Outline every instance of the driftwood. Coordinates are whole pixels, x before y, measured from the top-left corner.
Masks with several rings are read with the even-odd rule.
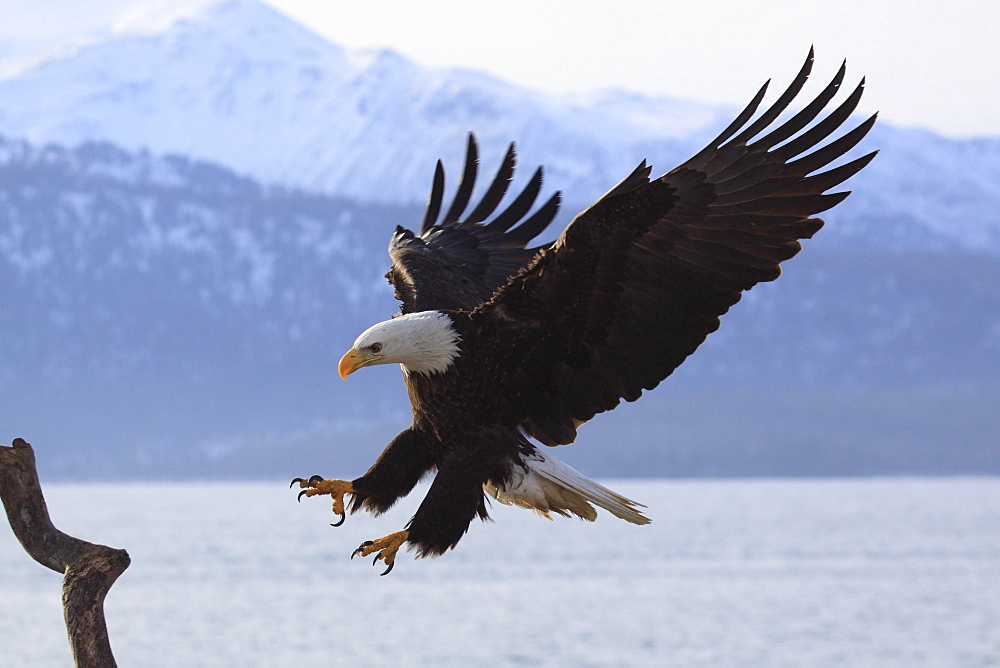
[[[0,447],[0,494],[10,525],[19,541],[30,556],[43,565],[64,575],[62,596],[64,615],[74,659],[77,666],[116,666],[108,636],[103,606],[105,596],[118,577],[131,563],[126,551],[92,543],[67,535],[54,527],[49,517],[37,473],[33,449],[26,441],[17,437],[10,447]]]

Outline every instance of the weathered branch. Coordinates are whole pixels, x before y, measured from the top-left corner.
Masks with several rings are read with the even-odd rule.
[[[67,535],[54,527],[49,516],[38,477],[33,449],[26,441],[17,437],[10,447],[0,447],[0,495],[13,532],[29,555],[44,566],[64,574],[63,591],[63,610],[70,642],[76,666],[116,666],[108,636],[103,607],[105,596],[118,577],[131,563],[126,551],[92,543]]]

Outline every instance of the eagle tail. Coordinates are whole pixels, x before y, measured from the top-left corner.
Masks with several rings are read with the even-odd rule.
[[[594,506],[603,508],[615,516],[634,524],[641,525],[651,523],[638,509],[646,507],[587,478],[567,464],[535,448],[524,459],[524,469],[517,467],[517,472],[502,488],[490,483],[485,486],[486,491],[501,503],[528,508],[549,519],[553,513],[565,516],[576,515],[588,521],[595,521],[597,514]]]

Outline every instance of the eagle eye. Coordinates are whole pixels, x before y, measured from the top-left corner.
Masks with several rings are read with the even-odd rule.
[[[380,353],[380,352],[382,348],[382,344],[377,342],[369,346],[369,350],[373,353],[376,354]]]

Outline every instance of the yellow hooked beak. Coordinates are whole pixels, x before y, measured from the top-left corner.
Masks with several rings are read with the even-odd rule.
[[[352,348],[341,359],[338,366],[338,372],[341,378],[346,380],[347,376],[360,368],[374,363],[382,359],[383,355],[366,355]]]

